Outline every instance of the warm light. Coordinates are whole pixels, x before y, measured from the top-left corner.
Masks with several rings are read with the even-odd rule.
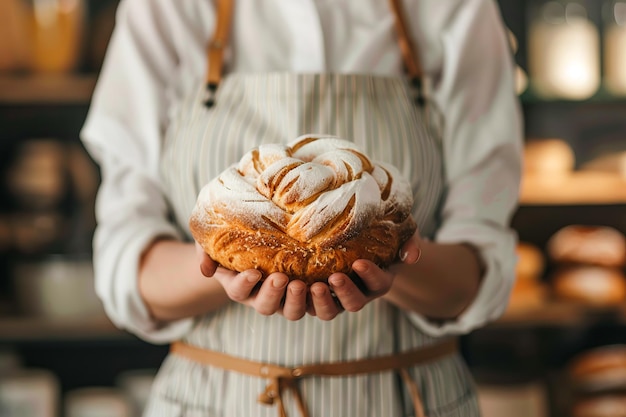
[[[597,29],[590,21],[582,17],[568,16],[559,21],[540,20],[535,22],[531,25],[529,39],[529,73],[532,85],[538,95],[549,98],[585,99],[593,95],[597,90],[600,84],[600,65],[599,34]]]

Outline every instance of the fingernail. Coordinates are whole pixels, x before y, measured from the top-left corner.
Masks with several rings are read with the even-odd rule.
[[[363,262],[358,262],[353,265],[353,270],[358,273],[364,273],[368,271],[368,267],[367,263]]]
[[[320,286],[314,286],[316,287],[312,287],[311,290],[312,294],[318,297],[324,296],[326,292],[324,287]]]
[[[301,295],[304,291],[304,288],[300,287],[291,287],[290,290],[292,294],[297,296]]]
[[[259,281],[261,277],[261,273],[257,271],[253,271],[255,272],[249,272],[246,277],[247,281],[250,283],[255,283]]]
[[[418,254],[416,260],[413,262],[414,264],[420,261],[422,255],[422,251],[421,248],[418,248]]]
[[[272,280],[272,284],[274,288],[281,288],[285,286],[287,284],[288,280],[284,277],[276,277]]]
[[[342,278],[335,278],[329,283],[334,287],[341,287],[345,285],[345,280]]]
[[[211,274],[208,273],[204,265],[200,265],[200,270],[203,276],[204,275],[206,277],[211,277]]]
[[[402,251],[402,249],[399,253],[399,257],[402,262],[405,262],[407,259],[409,255],[409,252],[407,251]],[[421,258],[422,252],[421,248],[418,248],[418,252],[416,257],[415,260],[414,260],[409,263],[413,264],[417,263]]]

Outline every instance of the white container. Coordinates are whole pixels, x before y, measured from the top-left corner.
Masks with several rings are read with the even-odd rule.
[[[90,387],[84,388],[76,389],[67,393],[64,400],[65,417],[135,417],[132,406],[124,393],[116,388],[102,387]]]
[[[480,384],[478,387],[478,398],[481,411],[483,417],[548,417],[548,404],[547,393],[543,384],[537,383],[524,383],[526,384],[508,385],[492,385]]]
[[[607,90],[613,94],[622,96],[626,94],[626,0],[622,1],[611,1],[606,4],[605,14],[604,45],[604,81]]]
[[[529,29],[528,60],[530,82],[536,94],[547,99],[560,99],[585,100],[595,94],[601,84],[600,55],[600,42],[598,29],[588,18],[586,8],[576,1],[547,1],[540,6],[531,21]]]
[[[95,292],[93,266],[90,258],[75,259],[61,255],[54,255],[42,260],[23,261],[14,266],[13,273],[14,286],[19,307],[21,313],[27,316],[33,316],[44,317],[48,319],[69,319],[73,318],[82,319],[88,317],[104,316],[104,309]]]
[[[39,369],[23,369],[4,373],[0,377],[0,416],[39,417],[59,417],[60,390],[59,383],[55,375],[48,371]]]
[[[157,371],[152,369],[138,369],[134,370],[131,370],[120,373],[116,379],[116,386],[124,392],[131,403],[136,416],[141,416],[149,399],[153,383],[157,373]]]

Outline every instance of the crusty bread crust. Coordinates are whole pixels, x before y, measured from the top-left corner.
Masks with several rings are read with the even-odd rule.
[[[400,224],[392,224],[388,222],[375,222],[356,237],[342,242],[334,246],[325,246],[314,243],[302,243],[282,233],[268,231],[258,232],[237,224],[215,224],[208,228],[192,217],[190,226],[197,241],[213,259],[226,268],[236,271],[243,271],[249,269],[259,269],[264,277],[273,272],[282,272],[294,279],[299,279],[309,283],[317,281],[324,281],[334,272],[350,273],[352,263],[358,259],[367,259],[383,267],[388,265],[396,259],[401,243],[409,239],[415,229],[415,224],[409,216]]]

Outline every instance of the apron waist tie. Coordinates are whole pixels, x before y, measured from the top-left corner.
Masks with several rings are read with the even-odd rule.
[[[302,417],[309,417],[308,412],[298,385],[298,380],[307,376],[348,376],[396,370],[399,372],[410,393],[415,410],[415,417],[424,417],[423,405],[417,384],[411,378],[406,368],[434,361],[455,354],[458,350],[458,341],[455,337],[440,343],[395,354],[352,361],[328,362],[301,366],[292,368],[240,358],[219,352],[196,347],[179,341],[173,343],[170,347],[171,353],[204,365],[208,365],[248,375],[270,379],[265,391],[259,395],[259,402],[270,405],[277,405],[279,417],[287,417],[282,395],[287,389],[293,393]]]

